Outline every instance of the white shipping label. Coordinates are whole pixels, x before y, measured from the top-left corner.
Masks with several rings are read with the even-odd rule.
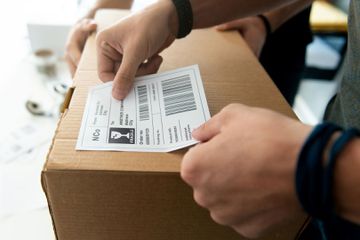
[[[205,122],[210,119],[210,115],[198,66],[194,65],[168,72],[136,78],[133,89],[124,100],[118,101],[111,96],[112,88],[112,82],[98,85],[90,89],[83,117],[76,148],[78,150],[100,150],[123,151],[154,152],[168,152],[189,146],[198,142],[192,138],[191,132]]]

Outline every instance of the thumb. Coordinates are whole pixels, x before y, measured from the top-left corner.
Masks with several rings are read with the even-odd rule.
[[[119,100],[124,99],[130,90],[137,71],[142,61],[138,59],[135,57],[133,57],[137,55],[134,51],[125,51],[123,57],[120,67],[115,76],[113,85],[112,94],[114,98]]]
[[[221,129],[221,122],[219,118],[219,115],[215,115],[215,116],[203,124],[192,132],[192,136],[197,140],[203,142],[204,142],[209,140],[215,136],[220,133]]]

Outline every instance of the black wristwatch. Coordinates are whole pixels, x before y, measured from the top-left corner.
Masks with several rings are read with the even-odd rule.
[[[191,31],[193,27],[193,15],[192,8],[191,4],[189,0],[172,0],[173,3],[176,9],[178,17],[178,22],[179,24],[177,38],[183,38],[187,36]]]
[[[256,16],[259,17],[262,21],[264,24],[266,30],[267,38],[272,32],[272,30],[271,25],[267,17],[262,14]]]

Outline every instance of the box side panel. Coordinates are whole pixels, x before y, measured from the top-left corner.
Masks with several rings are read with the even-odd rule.
[[[238,235],[232,230],[218,225],[211,221],[207,212],[199,207],[193,202],[191,189],[182,182],[179,176],[163,174],[145,174],[110,172],[80,171],[55,172],[49,171],[45,173],[48,181],[47,190],[57,234],[59,240],[86,240],[114,239],[135,240],[152,239],[156,240],[169,239],[239,239]]]
[[[218,225],[212,221],[207,211],[196,205],[192,197],[192,190],[180,179],[179,174],[114,172],[96,171],[46,171],[48,199],[51,207],[57,234],[59,240],[110,240],[114,239],[131,240],[171,240],[228,239],[242,239],[236,232],[229,228]],[[264,239],[294,239],[294,235],[301,226],[301,222],[297,224],[292,224],[289,228],[285,228],[281,231]]]
[[[41,174],[41,182],[42,188],[46,196],[46,197],[48,204],[49,212],[51,217],[52,223],[53,228],[56,239],[58,239],[57,234],[57,233],[54,220],[52,208],[51,199],[48,195],[47,178],[46,169],[44,169]]]

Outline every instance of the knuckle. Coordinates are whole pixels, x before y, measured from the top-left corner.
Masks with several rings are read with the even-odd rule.
[[[159,67],[159,66],[156,62],[152,62],[154,63],[150,64],[149,69],[149,73],[156,73]]]
[[[181,173],[181,177],[184,181],[190,185],[195,185],[196,173],[195,175],[196,169],[194,168],[194,164],[193,164],[189,161],[182,163]]]
[[[195,185],[196,185],[198,173],[198,171],[197,167],[195,163],[197,159],[196,158],[193,149],[190,149],[186,155],[185,155],[181,165],[181,178],[190,185],[194,186]]]
[[[65,59],[67,63],[73,65],[74,64],[73,60],[69,54],[67,53],[65,53]]]
[[[65,57],[66,62],[68,67],[72,68],[70,67],[72,67],[72,62],[69,58]]]
[[[71,52],[72,46],[70,42],[67,42],[65,46],[65,51],[68,56],[69,51],[70,52]]]
[[[224,108],[224,109],[228,111],[232,111],[233,109],[238,107],[240,105],[236,103],[231,103]]]
[[[73,56],[74,64],[77,65],[78,65],[81,59],[81,56]]]
[[[193,197],[196,203],[202,207],[206,208],[209,207],[209,201],[207,201],[208,198],[203,194],[199,191],[198,190],[194,190],[194,192]]]
[[[228,223],[225,217],[219,214],[218,212],[210,211],[210,215],[214,222],[218,223],[216,224],[224,225],[228,225]]]
[[[238,225],[235,227],[233,227],[238,233],[245,237],[250,239],[254,239],[258,238],[262,235],[262,231],[259,226],[257,226],[253,224],[249,224],[243,223],[245,224]]]
[[[120,62],[115,62],[114,65],[114,72],[118,72],[119,69],[121,64]]]
[[[236,115],[238,112],[238,111],[242,105],[237,103],[232,103],[224,107],[221,111],[222,121],[223,119],[224,123],[229,120],[236,116]]]
[[[119,81],[119,84],[122,84],[123,83],[127,85],[132,82],[133,78],[133,77],[130,73],[126,72],[121,72],[123,73],[119,74],[119,76],[121,83]]]
[[[99,79],[103,82],[107,80],[107,74],[103,72],[98,72],[98,75]]]
[[[82,25],[83,25],[87,24],[89,21],[89,19],[87,18],[85,18],[83,19],[79,22],[80,27]]]
[[[65,60],[68,61],[70,60],[70,57],[68,52],[66,51],[64,55]]]
[[[100,31],[96,34],[95,39],[96,42],[99,47],[101,46],[102,42],[104,39],[106,34],[106,30],[101,30],[103,31]]]

